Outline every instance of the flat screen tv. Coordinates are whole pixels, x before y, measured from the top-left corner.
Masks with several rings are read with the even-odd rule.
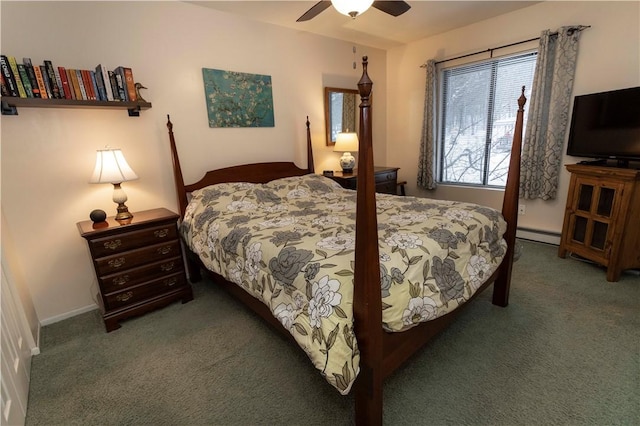
[[[640,160],[640,87],[630,88],[578,96],[575,97],[568,141],[567,155],[580,157],[602,159],[617,159],[621,164],[626,163],[630,160]]]

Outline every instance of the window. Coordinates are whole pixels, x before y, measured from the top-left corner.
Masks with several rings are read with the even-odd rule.
[[[526,93],[530,93],[534,75],[537,53],[533,52],[514,56],[494,59],[475,64],[456,67],[442,70],[442,91],[439,110],[441,119],[438,140],[438,182],[445,183],[499,187],[505,187],[510,157],[510,153],[518,106],[517,99],[520,95],[522,86],[526,86]],[[523,122],[526,124],[526,108]]]

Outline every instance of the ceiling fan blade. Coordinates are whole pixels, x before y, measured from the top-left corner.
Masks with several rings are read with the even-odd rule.
[[[296,22],[300,22],[307,21],[313,18],[331,6],[331,0],[324,0],[317,3],[306,12],[299,18],[298,18]]]
[[[381,11],[396,17],[408,11],[412,7],[404,1],[374,1],[372,5],[375,9],[376,8]]]

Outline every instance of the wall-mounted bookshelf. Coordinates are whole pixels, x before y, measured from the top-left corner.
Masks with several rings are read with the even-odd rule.
[[[79,69],[54,66],[51,60],[44,60],[42,65],[34,65],[30,57],[24,57],[20,63],[14,56],[0,55],[1,101],[1,115],[18,115],[18,107],[43,108],[82,108],[127,109],[129,116],[138,116],[141,110],[151,108],[151,104],[142,98],[139,89],[146,89],[143,85],[134,81],[133,72],[130,67],[120,66],[111,71],[99,63],[94,69]]]
[[[58,99],[24,98],[3,96],[1,98],[1,111],[2,115],[18,115],[18,107],[41,108],[83,108],[112,109],[127,109],[129,116],[139,116],[140,111],[152,108],[152,104],[148,102],[136,101],[108,101],[86,100]]]

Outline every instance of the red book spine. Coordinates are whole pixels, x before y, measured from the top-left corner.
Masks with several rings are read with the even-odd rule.
[[[58,66],[58,71],[62,85],[62,89],[64,94],[64,98],[67,99],[72,99],[69,83],[67,76],[66,69],[63,67]]]
[[[81,70],[81,74],[87,96],[87,100],[95,100],[97,99],[93,90],[93,86],[91,82],[91,77],[88,71],[89,70]]]

